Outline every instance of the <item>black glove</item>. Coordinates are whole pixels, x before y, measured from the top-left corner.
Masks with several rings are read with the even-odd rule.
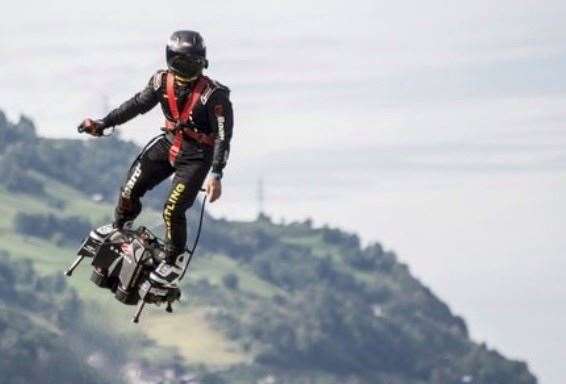
[[[98,137],[103,135],[103,132],[106,127],[102,120],[93,120],[87,117],[78,127],[78,132],[81,133],[85,132],[93,136],[97,136]]]

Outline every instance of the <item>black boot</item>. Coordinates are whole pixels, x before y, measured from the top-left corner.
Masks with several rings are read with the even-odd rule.
[[[112,222],[112,226],[116,231],[121,232],[125,230],[131,230],[133,226],[133,220],[125,220],[115,219],[113,223]]]
[[[167,286],[176,285],[183,272],[185,257],[184,253],[177,250],[170,246],[166,245],[165,248],[165,258],[150,275],[150,280],[155,283]]]

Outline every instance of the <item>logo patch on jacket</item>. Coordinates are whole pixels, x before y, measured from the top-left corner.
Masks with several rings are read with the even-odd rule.
[[[217,119],[218,131],[218,136],[220,140],[225,140],[225,122],[226,120],[224,114],[224,106],[221,104],[215,104],[214,109],[215,115]]]
[[[205,105],[212,94],[216,89],[216,87],[215,87],[210,84],[205,88],[205,89],[200,98],[201,104],[204,105]]]
[[[153,89],[156,91],[160,89],[162,85],[163,74],[165,73],[164,71],[160,71],[156,73],[153,78]]]

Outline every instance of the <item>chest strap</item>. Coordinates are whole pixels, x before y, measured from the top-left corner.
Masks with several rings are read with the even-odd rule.
[[[210,145],[214,145],[214,137],[211,135],[207,135],[193,130],[189,128],[182,128],[192,121],[192,112],[198,103],[207,83],[205,76],[200,76],[190,96],[183,107],[181,112],[179,112],[178,100],[175,94],[175,79],[173,73],[168,72],[166,82],[166,91],[168,102],[169,112],[175,121],[166,120],[165,124],[167,131],[172,132],[175,136],[169,154],[169,161],[173,166],[178,155],[181,150],[184,136],[188,137],[200,143]]]

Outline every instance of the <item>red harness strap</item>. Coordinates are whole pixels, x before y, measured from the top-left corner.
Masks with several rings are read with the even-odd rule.
[[[192,120],[192,113],[200,98],[207,84],[206,77],[200,76],[197,82],[190,97],[185,104],[180,114],[179,112],[177,98],[175,94],[174,84],[175,80],[174,75],[168,72],[166,82],[166,92],[168,100],[168,104],[171,115],[175,121],[166,120],[166,129],[170,131],[174,131],[175,137],[169,152],[169,161],[173,166],[181,149],[183,140],[183,134],[188,136],[199,142],[209,144],[213,143],[213,139],[205,134],[187,130],[184,133],[182,129],[176,129]]]

